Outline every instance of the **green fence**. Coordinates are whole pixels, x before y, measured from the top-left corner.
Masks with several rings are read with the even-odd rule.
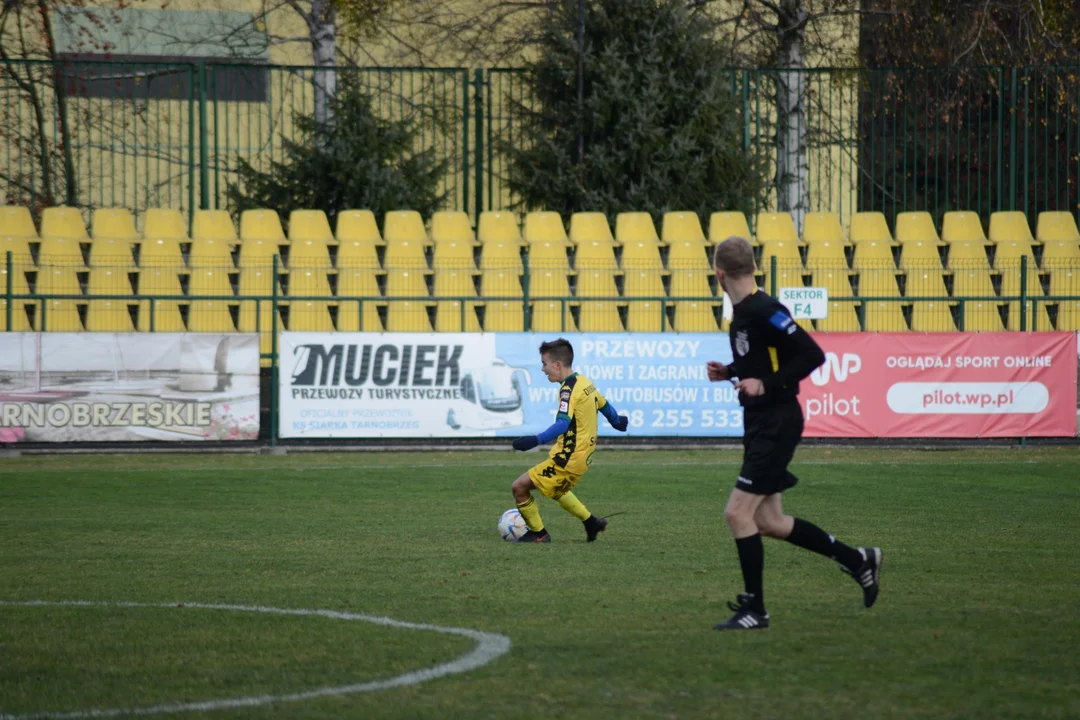
[[[420,129],[417,149],[429,149],[448,164],[441,190],[447,192],[446,209],[477,211],[508,208],[517,201],[505,186],[509,169],[502,148],[524,142],[513,108],[532,103],[526,75],[518,69],[410,68],[342,68],[332,71],[310,67],[245,64],[9,61],[0,64],[0,194],[4,203],[38,208],[67,203],[85,209],[123,205],[139,213],[146,207],[220,208],[240,157],[261,169],[282,156],[282,139],[295,137],[294,116],[314,113],[316,76],[332,72],[367,89],[384,118],[415,118]],[[903,210],[927,210],[939,221],[947,210],[973,210],[986,222],[994,210],[1023,210],[1032,221],[1042,211],[1080,209],[1080,67],[1016,68],[857,70],[731,70],[728,82],[742,112],[744,146],[762,156],[772,177],[782,159],[803,166],[787,184],[774,179],[759,210],[785,207],[838,213],[844,221],[855,210],[884,212],[890,223]],[[783,89],[795,88],[799,112],[787,112],[780,99]]]

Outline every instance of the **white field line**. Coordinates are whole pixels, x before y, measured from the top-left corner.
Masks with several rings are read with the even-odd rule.
[[[406,622],[383,617],[320,609],[298,609],[189,602],[175,603],[100,602],[88,601],[0,601],[0,607],[109,607],[132,608],[189,608],[260,613],[280,615],[321,617],[338,620],[367,622],[392,628],[429,631],[475,639],[477,645],[472,651],[450,662],[410,672],[388,679],[348,685],[322,688],[285,695],[263,695],[128,708],[91,709],[61,712],[38,712],[26,714],[5,714],[0,710],[0,720],[76,720],[88,718],[108,718],[124,716],[140,716],[197,711],[201,712],[261,706],[273,703],[302,701],[326,697],[376,691],[417,684],[441,677],[470,671],[480,667],[508,652],[511,646],[511,640],[504,635],[463,628]]]

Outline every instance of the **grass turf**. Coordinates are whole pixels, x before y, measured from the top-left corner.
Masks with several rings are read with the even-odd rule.
[[[519,546],[499,540],[495,521],[512,502],[508,484],[541,455],[492,452],[262,456],[63,456],[6,460],[0,467],[0,601],[51,600],[221,603],[339,610],[504,633],[514,641],[511,653],[478,670],[405,688],[185,716],[326,718],[563,717],[1067,718],[1080,716],[1080,455],[1075,448],[960,451],[801,449],[793,468],[802,481],[786,498],[785,508],[851,543],[884,547],[883,592],[875,609],[862,609],[860,589],[830,561],[781,542],[766,543],[766,596],[774,626],[765,632],[717,633],[710,626],[730,615],[723,603],[742,589],[736,554],[720,513],[740,460],[737,452],[601,452],[576,493],[598,515],[625,510],[595,544],[585,544],[582,524],[545,499],[540,506],[554,542],[545,546]],[[464,638],[324,619],[190,609],[0,606],[0,714],[132,707],[304,690],[386,678],[456,658],[474,646]]]

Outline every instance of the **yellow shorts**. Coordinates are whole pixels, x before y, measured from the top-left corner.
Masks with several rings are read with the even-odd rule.
[[[572,489],[580,479],[581,475],[572,474],[555,464],[550,458],[528,470],[528,474],[534,486],[545,496],[553,500],[557,500]]]

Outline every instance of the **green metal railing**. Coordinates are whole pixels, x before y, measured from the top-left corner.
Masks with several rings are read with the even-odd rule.
[[[787,189],[773,178],[762,207],[740,209],[749,212],[780,207],[781,192],[792,192],[806,204],[800,210],[837,212],[843,225],[853,211],[882,211],[890,223],[900,211],[925,209],[938,221],[947,210],[971,210],[985,220],[996,210],[1023,210],[1032,221],[1040,211],[1080,209],[1080,67],[992,68],[896,69],[730,70],[728,81],[743,117],[743,146],[763,159],[770,175],[775,174],[780,135],[801,144],[806,168]],[[4,203],[34,208],[69,203],[88,211],[100,207],[126,207],[138,213],[147,207],[222,208],[240,158],[263,170],[282,157],[283,140],[297,137],[294,117],[314,112],[315,67],[248,64],[12,61],[0,63],[0,194]],[[503,148],[523,144],[517,108],[535,106],[525,72],[510,68],[339,68],[333,72],[371,93],[376,111],[385,118],[412,118],[418,126],[417,150],[431,150],[448,168],[439,190],[447,193],[446,208],[470,212],[507,208],[516,201],[505,185],[510,170]],[[802,112],[783,131],[778,89],[782,81],[800,88]]]

